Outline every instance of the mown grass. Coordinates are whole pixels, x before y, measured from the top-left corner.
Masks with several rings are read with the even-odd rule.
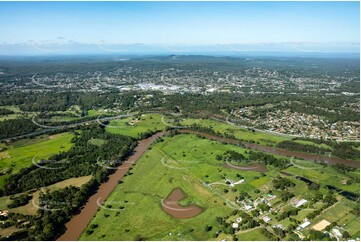
[[[210,127],[216,131],[233,135],[238,139],[241,139],[249,141],[253,141],[258,142],[263,145],[275,146],[279,142],[286,140],[290,140],[290,138],[265,133],[257,131],[253,132],[249,130],[240,128],[223,122],[213,120],[205,119],[186,119],[181,122],[182,125],[198,124],[205,127]]]
[[[243,241],[269,241],[270,239],[262,234],[261,231],[262,228],[258,228],[251,231],[244,233],[242,233],[237,236],[238,240]]]
[[[105,144],[106,142],[106,140],[102,139],[94,138],[96,139],[92,138],[94,139],[90,139],[88,142],[93,145],[99,146],[99,147]]]
[[[130,136],[135,138],[139,137],[140,133],[148,132],[146,131],[150,130],[155,131],[164,130],[166,126],[161,122],[162,114],[143,114],[138,116],[130,117],[124,119],[118,120],[112,120],[108,126],[107,126],[106,130],[111,133],[120,134]]]
[[[60,152],[69,150],[72,145],[71,141],[74,136],[74,134],[66,132],[68,133],[62,133],[51,139],[49,139],[49,136],[38,137],[34,139],[25,139],[15,143],[8,145],[1,145],[8,150],[1,152],[0,157],[6,157],[1,159],[0,160],[0,171],[7,171],[11,169],[11,174],[17,173],[21,169],[30,166],[32,163],[33,157],[35,157],[35,161],[39,161],[41,159],[45,159],[51,156]],[[7,174],[0,176],[0,189],[4,184],[5,179],[11,175]]]

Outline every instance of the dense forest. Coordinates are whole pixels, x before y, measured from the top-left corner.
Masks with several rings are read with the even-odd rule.
[[[360,157],[359,149],[358,151],[355,147],[356,144],[351,142],[343,142],[339,143],[333,142],[325,142],[332,147],[332,150],[324,148],[319,147],[314,145],[302,144],[292,141],[282,141],[277,144],[277,147],[280,148],[294,151],[298,151],[310,153],[314,153],[323,155],[327,155],[330,154],[337,157],[344,159],[349,159],[358,160]],[[321,143],[326,141],[316,141],[317,143]]]
[[[124,158],[130,155],[137,142],[131,137],[107,133],[102,126],[95,124],[81,127],[79,132],[75,132],[77,136],[73,139],[74,145],[69,151],[61,153],[39,163],[43,169],[35,165],[22,169],[19,173],[11,175],[6,181],[3,190],[3,195],[10,195],[46,186],[69,178],[89,175],[93,175],[99,183],[105,180],[110,173],[114,171],[113,169],[107,169],[96,163],[99,161],[114,161],[105,165],[110,166],[114,166],[119,165]],[[99,146],[91,144],[90,140],[95,138],[104,140],[106,144]]]
[[[30,119],[21,118],[19,119],[6,120],[1,122],[0,123],[0,140],[15,136],[16,136],[33,132],[38,129],[39,129],[39,126],[35,125]]]

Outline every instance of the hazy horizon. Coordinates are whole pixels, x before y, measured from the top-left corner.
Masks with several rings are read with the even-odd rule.
[[[0,2],[0,33],[0,55],[38,55],[61,54],[143,53],[190,53],[223,52],[235,53],[253,51],[262,52],[286,52],[359,53],[360,31],[360,2]]]

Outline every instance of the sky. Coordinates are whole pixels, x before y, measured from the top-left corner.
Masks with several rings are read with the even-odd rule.
[[[123,44],[140,44],[173,46],[246,44],[250,45],[270,43],[289,43],[298,44],[323,43],[339,45],[343,43],[359,44],[360,38],[360,2],[0,2],[0,44],[4,45],[23,44],[34,44],[38,46],[50,44],[91,44],[100,45]]]

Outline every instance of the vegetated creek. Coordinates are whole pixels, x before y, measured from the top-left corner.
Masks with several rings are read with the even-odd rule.
[[[89,198],[79,214],[75,215],[66,225],[66,231],[62,236],[57,239],[60,241],[72,241],[77,240],[95,215],[99,207],[106,199],[117,185],[119,180],[124,177],[125,174],[129,169],[142,155],[157,138],[162,136],[167,133],[165,131],[161,131],[148,138],[139,141],[134,153],[116,170],[116,172],[110,175],[108,181],[100,185],[96,193]],[[334,164],[338,163],[353,167],[359,167],[359,162],[351,160],[345,160],[337,158],[334,158],[311,154],[285,150],[241,141],[234,139],[216,136],[193,130],[182,129],[178,132],[185,133],[189,133],[198,134],[209,139],[237,145],[243,144],[247,148],[285,156],[301,158],[310,160],[323,161],[327,163]],[[259,171],[258,169],[266,169],[266,167],[259,166],[255,171]]]
[[[330,190],[334,190],[340,194],[341,195],[351,200],[356,201],[359,197],[359,195],[351,192],[345,191],[342,190],[333,186],[329,185],[325,185],[326,188]],[[296,176],[296,178],[305,182],[309,186],[313,184],[314,182],[306,178],[300,176]]]
[[[269,153],[283,156],[299,158],[307,160],[319,162],[323,162],[327,164],[342,164],[346,166],[357,168],[361,167],[359,161],[343,159],[334,157],[330,157],[314,154],[300,152],[271,147],[253,143],[242,141],[235,139],[222,137],[198,131],[183,129],[178,132],[185,133],[189,133],[198,134],[206,138],[222,142],[238,145],[242,144],[247,148]]]
[[[334,190],[340,194],[341,195],[351,200],[356,201],[359,199],[359,195],[358,194],[346,191],[344,191],[340,189],[330,185],[326,185],[326,189],[327,188],[330,190]]]

